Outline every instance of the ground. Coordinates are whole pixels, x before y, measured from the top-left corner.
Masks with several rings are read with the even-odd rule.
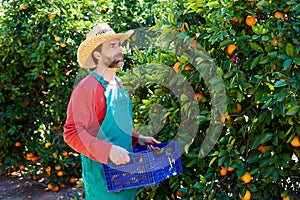
[[[12,177],[1,175],[0,176],[0,200],[54,200],[58,200],[62,199],[66,200],[68,199],[72,199],[76,200],[74,194],[77,193],[81,196],[81,194],[82,190],[80,188],[76,188],[76,186],[63,189],[58,192],[47,191],[46,189],[46,185],[40,182],[31,180],[32,179],[26,179],[22,177]]]

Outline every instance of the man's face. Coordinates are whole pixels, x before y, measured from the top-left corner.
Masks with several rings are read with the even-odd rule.
[[[124,63],[123,59],[123,55],[121,47],[121,44],[119,39],[114,39],[106,41],[103,44],[101,53],[102,63],[110,68],[119,68],[123,67]]]

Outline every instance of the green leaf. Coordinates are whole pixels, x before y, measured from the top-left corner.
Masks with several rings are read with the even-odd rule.
[[[294,115],[298,113],[300,108],[300,106],[298,105],[296,106],[292,106],[294,107],[289,108],[286,114],[287,115]]]
[[[258,52],[263,52],[264,51],[262,47],[260,47],[262,46],[254,42],[250,42],[249,44],[252,49]]]
[[[290,59],[285,60],[283,64],[283,70],[287,70],[291,64],[293,60],[294,59],[288,58]]]
[[[260,59],[261,59],[262,55],[262,54],[253,59],[252,63],[251,61],[250,69],[253,69],[257,64]]]
[[[282,80],[277,81],[274,85],[274,87],[281,87],[287,85],[286,81]]]
[[[297,57],[293,59],[293,61],[296,65],[300,66],[300,57]]]
[[[294,47],[291,43],[287,43],[286,48],[286,52],[288,56],[293,57],[294,57],[295,51]]]

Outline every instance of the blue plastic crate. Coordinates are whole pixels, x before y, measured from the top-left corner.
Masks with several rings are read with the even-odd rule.
[[[103,165],[104,173],[109,193],[110,192],[115,192],[126,189],[132,188],[136,188],[146,186],[150,186],[155,185],[168,178],[172,176],[180,174],[182,171],[182,165],[180,157],[180,151],[177,142],[173,142],[169,143],[154,144],[153,146],[161,148],[158,152],[154,152],[151,150],[147,150],[147,146],[140,146],[133,149],[133,153],[130,153],[130,162],[126,164],[122,165],[116,165],[111,162],[107,165]]]

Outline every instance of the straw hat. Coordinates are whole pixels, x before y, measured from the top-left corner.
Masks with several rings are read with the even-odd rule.
[[[92,56],[91,55],[94,49],[107,40],[114,39],[120,39],[121,44],[122,43],[132,35],[134,31],[132,30],[122,33],[116,34],[114,30],[107,24],[98,24],[87,34],[86,38],[80,45],[77,52],[77,58],[79,63],[82,68],[93,68],[97,65],[93,62]]]

